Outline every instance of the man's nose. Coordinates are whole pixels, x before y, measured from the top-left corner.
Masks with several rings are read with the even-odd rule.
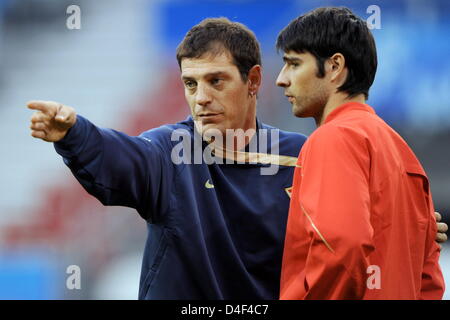
[[[211,94],[209,90],[206,86],[200,85],[199,85],[197,89],[196,98],[196,103],[197,105],[206,106],[211,103],[212,99]]]
[[[284,71],[284,67],[280,72],[276,80],[276,85],[282,87],[287,87],[291,84],[290,83]]]

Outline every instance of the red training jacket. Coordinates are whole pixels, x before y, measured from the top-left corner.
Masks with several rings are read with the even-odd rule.
[[[295,173],[286,235],[281,278],[281,299],[441,299],[444,291],[444,280],[438,261],[440,249],[435,240],[437,230],[430,187],[426,174],[412,151],[401,137],[380,118],[376,115],[373,109],[367,105],[358,103],[347,103],[330,112],[324,123],[308,139],[301,151]]]

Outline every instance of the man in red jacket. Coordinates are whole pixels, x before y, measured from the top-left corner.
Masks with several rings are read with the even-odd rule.
[[[313,117],[318,127],[302,148],[295,173],[284,251],[281,281],[281,299],[441,299],[444,291],[444,281],[438,262],[440,248],[435,241],[436,223],[428,178],[419,162],[404,140],[377,115],[365,102],[374,79],[377,66],[375,42],[364,21],[345,8],[319,8],[295,19],[279,34],[276,47],[284,52],[285,64],[277,80],[292,104],[293,113],[298,117]]]

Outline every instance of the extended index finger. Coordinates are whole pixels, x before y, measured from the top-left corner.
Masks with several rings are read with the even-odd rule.
[[[40,111],[48,115],[53,116],[56,112],[58,110],[59,104],[55,102],[51,101],[34,100],[27,102],[27,106],[29,109],[36,110]]]

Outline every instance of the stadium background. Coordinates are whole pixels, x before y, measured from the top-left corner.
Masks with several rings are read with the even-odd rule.
[[[373,30],[378,49],[379,67],[368,103],[409,142],[429,174],[435,205],[449,224],[450,212],[450,101],[449,21],[450,2],[443,0],[355,1],[283,0],[279,1],[257,0],[147,0],[72,1],[62,0],[0,0],[0,178],[0,299],[136,299],[146,230],[145,224],[133,210],[117,207],[106,208],[82,190],[51,145],[31,138],[28,129],[31,113],[24,105],[30,99],[54,100],[71,106],[98,125],[122,130],[130,134],[136,134],[158,125],[183,119],[188,114],[174,53],[177,45],[187,30],[205,17],[224,16],[247,25],[255,32],[262,45],[264,74],[263,86],[258,103],[258,116],[265,122],[285,129],[309,134],[315,127],[311,120],[294,119],[281,89],[274,86],[276,76],[282,64],[280,55],[275,52],[274,44],[278,31],[293,18],[314,7],[325,5],[346,5],[362,17],[368,18],[367,7],[374,4],[381,8],[381,29]],[[81,7],[81,30],[69,30],[66,26],[66,9],[71,3]],[[66,285],[68,265],[78,265],[81,270],[81,290],[68,290]],[[448,284],[450,280],[450,246],[446,245],[441,256],[441,264]]]

